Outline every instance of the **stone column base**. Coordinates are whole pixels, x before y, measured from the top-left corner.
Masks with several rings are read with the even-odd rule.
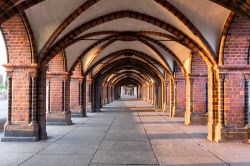
[[[185,111],[180,110],[176,110],[175,115],[174,113],[174,117],[184,117],[185,115]]]
[[[250,128],[247,129],[248,133],[248,143],[250,143]]]
[[[248,143],[248,133],[249,129],[245,128],[230,128],[224,127],[222,128],[221,129],[221,140],[218,141],[221,142],[239,142]]]
[[[71,112],[66,112],[68,113],[62,112],[50,112],[52,113],[47,113],[47,125],[70,125],[72,124],[71,117]]]
[[[191,113],[190,122],[190,124],[195,125],[207,125],[208,121],[208,115],[204,113],[198,113],[200,114],[196,113]]]
[[[85,117],[83,113],[76,112],[72,112],[71,115],[71,117]]]
[[[39,139],[39,134],[38,125],[36,124],[8,124],[6,123],[4,127],[4,137],[2,138],[1,139],[2,142],[15,141],[26,141],[24,142],[38,141]]]
[[[85,113],[83,112],[82,108],[73,108],[75,109],[71,109],[71,117],[86,117]]]
[[[99,108],[94,108],[93,112],[101,112],[101,109]]]

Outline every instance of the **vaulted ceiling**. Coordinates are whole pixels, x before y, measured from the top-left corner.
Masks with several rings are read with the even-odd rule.
[[[138,59],[147,63],[152,62],[152,65],[160,71],[165,70],[172,72],[174,67],[174,63],[184,66],[189,61],[191,52],[196,49],[202,52],[210,58],[215,58],[219,48],[220,39],[225,24],[231,12],[237,12],[249,17],[250,1],[232,0],[170,0],[32,0],[13,0],[8,3],[0,2],[0,7],[3,11],[0,16],[0,23],[19,12],[24,12],[27,17],[33,32],[39,62],[46,60],[61,51],[65,51],[69,71],[80,60],[83,64],[83,68],[85,72],[91,69],[97,71],[105,64],[123,58],[127,53],[132,54],[129,58]],[[150,62],[145,60],[150,58]],[[189,68],[185,67],[186,71]]]

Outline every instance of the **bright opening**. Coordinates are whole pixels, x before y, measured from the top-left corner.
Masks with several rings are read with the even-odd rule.
[[[7,118],[7,107],[8,104],[7,99],[7,86],[6,71],[4,67],[2,65],[7,63],[7,55],[6,48],[4,40],[1,29],[0,31],[0,106],[1,104],[0,111],[0,127],[5,121],[6,116]]]
[[[138,98],[138,92],[137,94],[138,89],[137,86],[131,85],[123,85],[125,86],[121,86],[121,98]]]

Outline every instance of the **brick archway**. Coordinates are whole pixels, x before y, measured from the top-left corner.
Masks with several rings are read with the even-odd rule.
[[[72,110],[77,108],[78,113],[84,116],[86,109],[87,88],[92,86],[92,95],[87,96],[92,99],[93,108],[100,103],[96,90],[100,86],[106,86],[108,91],[107,98],[114,97],[114,92],[115,87],[125,82],[126,77],[134,81],[138,79],[142,87],[148,91],[146,96],[154,105],[163,109],[164,102],[168,102],[170,115],[175,116],[178,102],[175,95],[179,92],[185,94],[178,89],[178,75],[183,75],[181,88],[185,82],[186,103],[185,124],[192,123],[192,116],[200,110],[208,110],[208,138],[214,141],[235,140],[247,142],[248,136],[248,118],[249,114],[248,101],[250,67],[249,66],[249,26],[248,1],[237,5],[234,1],[230,3],[213,1],[234,11],[228,18],[223,30],[219,51],[216,55],[206,39],[197,27],[174,5],[162,0],[154,0],[157,4],[170,12],[174,18],[181,22],[186,29],[192,32],[197,40],[168,22],[162,21],[159,17],[128,9],[107,13],[72,28],[67,34],[60,39],[56,40],[63,30],[79,16],[99,1],[89,0],[85,2],[63,19],[47,41],[41,52],[37,52],[34,40],[37,36],[33,35],[31,26],[24,10],[42,1],[13,1],[8,5],[4,2],[0,3],[1,15],[0,21],[8,51],[8,64],[5,65],[11,86],[9,86],[10,98],[9,114],[5,129],[6,140],[12,139],[12,136],[25,137],[29,140],[45,139],[47,135],[46,130],[46,80],[50,77],[56,79],[60,74],[59,87],[56,96],[61,99],[60,106],[64,113],[64,120],[71,123],[70,104]],[[107,55],[88,68],[86,73],[83,72],[83,63],[85,55],[93,48],[100,47],[94,58],[102,53],[116,41],[124,41],[129,42],[135,40],[152,49],[160,60],[139,51],[130,49],[122,50]],[[167,33],[152,31],[125,31],[121,32],[117,30],[91,32],[87,34],[83,33],[99,25],[124,18],[128,18],[147,23],[162,30]],[[68,48],[82,40],[94,40],[89,37],[96,37],[101,36],[94,44],[89,44],[87,48],[78,55],[71,59],[73,66],[67,66],[65,55]],[[63,56],[59,72],[48,73],[51,64],[58,56]],[[172,47],[164,45],[160,40],[167,40],[178,45]],[[134,58],[121,58],[119,54],[134,54]],[[178,55],[173,51],[183,48],[182,52]],[[133,68],[140,73],[142,77],[137,77]],[[193,94],[194,88],[202,93]],[[71,91],[72,98],[64,94]],[[123,66],[126,70],[122,72],[119,65]],[[116,72],[121,76],[112,76]],[[202,105],[205,101],[207,108]],[[200,85],[206,84],[206,88]],[[181,60],[185,53],[186,57]],[[103,61],[107,63],[100,65]],[[147,81],[148,85],[142,83]],[[190,56],[187,52],[191,51]],[[206,101],[204,99],[206,94]]]

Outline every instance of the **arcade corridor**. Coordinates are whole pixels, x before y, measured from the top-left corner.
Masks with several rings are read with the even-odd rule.
[[[102,166],[129,165],[147,166],[160,165],[200,166],[219,165],[250,166],[250,0],[0,0],[0,146],[0,166],[27,165],[63,165],[67,166],[82,165]]]
[[[46,141],[32,142],[23,143],[0,142],[0,165],[43,166],[55,165],[55,160],[57,165],[64,166],[70,165],[79,166],[88,166],[134,165],[149,166],[164,165],[197,166],[206,166],[213,165],[218,166],[222,165],[242,166],[246,166],[250,164],[250,146],[245,144],[235,143],[214,143],[207,140],[206,135],[207,130],[205,126],[196,126],[198,125],[187,126],[183,125],[183,118],[169,118],[163,113],[154,112],[152,106],[140,100],[130,100],[116,101],[111,103],[103,108],[101,113],[89,113],[87,118],[73,118],[74,124],[69,126],[49,126],[47,130],[50,136]]]

